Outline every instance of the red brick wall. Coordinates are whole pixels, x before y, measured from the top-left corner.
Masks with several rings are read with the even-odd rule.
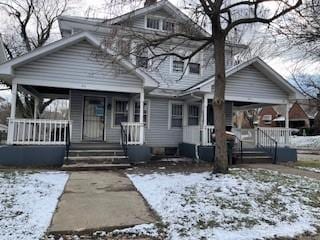
[[[290,121],[291,121],[295,119],[304,120],[305,122],[305,127],[310,127],[309,124],[309,119],[305,112],[304,111],[298,103],[294,103],[291,108],[289,112],[289,117]]]

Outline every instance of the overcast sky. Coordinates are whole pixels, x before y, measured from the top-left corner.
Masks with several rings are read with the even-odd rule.
[[[106,8],[105,0],[71,0],[72,4],[69,10],[65,15],[85,16],[89,13],[90,17],[97,17],[101,18],[110,17],[110,10]],[[286,78],[289,78],[293,68],[296,64],[296,60],[280,57],[275,57],[271,59],[264,59],[267,63],[271,65],[274,69]],[[312,64],[307,61],[304,65],[306,66],[308,73],[313,74],[318,74],[318,65]],[[0,19],[0,32],[6,31],[8,21],[2,17]],[[58,38],[59,30],[57,24],[53,33],[54,38]],[[179,7],[179,5],[182,6],[181,0],[169,0],[174,4]],[[8,98],[10,94],[4,91],[0,91],[0,96]],[[118,14],[120,13],[114,12],[111,14]]]

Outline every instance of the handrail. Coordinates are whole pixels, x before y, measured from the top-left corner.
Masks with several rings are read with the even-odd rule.
[[[259,128],[257,128],[257,147],[261,147],[262,148],[269,153],[272,154],[273,164],[276,164],[277,162],[277,152],[278,144],[276,140],[270,136],[263,130]],[[260,136],[260,134],[262,134],[264,138],[263,142],[259,142],[261,141]]]
[[[68,121],[66,128],[66,160],[70,159],[69,158],[69,152],[71,143],[70,136],[70,124]]]
[[[121,144],[125,155],[127,156],[127,148],[128,142],[126,129],[124,127],[122,123],[120,123],[121,135],[120,133],[121,137]]]
[[[240,159],[242,163],[243,161],[243,141],[235,134],[234,133],[235,139],[237,139],[239,141],[240,145]]]

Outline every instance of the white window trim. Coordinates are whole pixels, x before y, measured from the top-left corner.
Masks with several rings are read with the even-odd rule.
[[[187,114],[186,118],[187,126],[199,126],[201,122],[201,104],[199,103],[191,103],[193,104],[188,104],[187,109]],[[189,125],[189,106],[197,106],[199,110],[198,120],[198,124],[196,125]]]
[[[176,129],[177,130],[181,130],[183,128],[185,120],[185,103],[182,101],[177,101],[169,100],[168,107],[168,130]],[[172,111],[172,106],[173,104],[177,104],[182,105],[182,126],[180,127],[172,127],[172,115],[171,117]]]
[[[129,98],[121,97],[112,97],[112,101],[111,116],[111,128],[118,129],[120,128],[120,125],[116,125],[114,124],[115,116],[115,102],[118,100],[123,101],[127,101],[128,103],[128,122],[130,119],[130,100]]]
[[[203,61],[203,52],[199,52],[198,54],[200,55],[200,59],[199,62],[192,62],[192,61],[189,63],[196,63],[200,64],[200,70],[199,74],[195,73],[190,73],[189,64],[187,67],[187,72],[185,72],[189,75],[196,76],[202,76],[203,74],[203,64],[204,66]]]
[[[175,28],[174,32],[176,32],[177,23],[176,22],[173,18],[167,18],[162,16],[152,15],[145,15],[144,19],[144,23],[145,29],[156,31],[165,32],[165,33],[169,33],[169,31],[165,30],[163,30],[163,21],[166,20],[171,22],[174,23],[174,30]],[[147,27],[147,20],[148,16],[150,18],[159,19],[159,29],[156,29]]]
[[[151,113],[150,109],[151,109],[150,107],[151,103],[150,99],[145,99],[144,102],[147,103],[147,116],[146,123],[148,130],[150,127],[150,111]],[[135,104],[136,102],[140,103],[139,99],[134,99],[133,104],[133,116],[132,121],[134,121],[135,109]]]
[[[178,59],[184,63],[183,71],[181,72],[174,72],[173,69],[173,61],[175,61],[175,60],[174,56],[170,56],[170,73],[173,74],[179,74],[177,75],[181,74],[185,73],[183,72],[187,73],[188,69],[186,71],[186,61],[183,60],[178,58]],[[194,75],[193,73],[192,75]]]

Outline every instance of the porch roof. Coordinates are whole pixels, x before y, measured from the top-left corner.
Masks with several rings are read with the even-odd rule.
[[[255,57],[248,61],[241,64],[235,66],[227,70],[226,71],[226,78],[227,78],[237,73],[247,67],[251,65],[269,78],[275,83],[282,89],[289,94],[290,97],[294,99],[303,99],[305,98],[299,90],[297,89],[266,63],[261,59],[259,57]],[[212,93],[212,86],[214,86],[215,79],[214,75],[191,87],[185,90],[185,92],[203,92]]]
[[[83,32],[71,36],[52,43],[42,47],[34,50],[31,52],[11,60],[0,65],[0,78],[10,84],[15,75],[14,73],[14,69],[41,58],[65,48],[73,45],[85,40],[93,46],[97,48],[111,56],[113,60],[132,73],[137,77],[142,80],[144,87],[151,88],[158,88],[159,83],[146,72],[138,68],[129,61],[124,58],[123,56],[115,54],[115,52],[101,44],[101,42],[93,35],[88,32]]]

